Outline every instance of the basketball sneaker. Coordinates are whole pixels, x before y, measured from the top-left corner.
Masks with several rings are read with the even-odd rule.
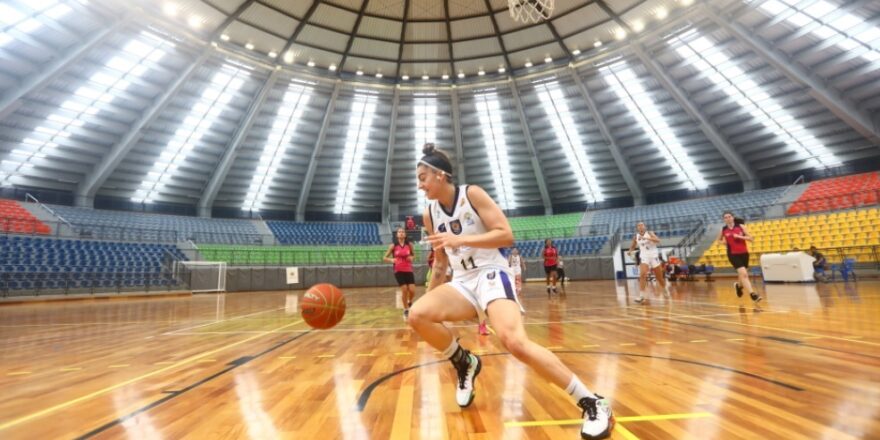
[[[488,329],[487,325],[484,321],[479,324],[478,330],[480,335],[489,335],[490,333]]]
[[[750,294],[750,296],[753,302],[757,304],[758,302],[762,301],[763,298],[759,295],[758,294],[753,292],[753,293]]]
[[[583,416],[584,420],[581,431],[581,439],[604,439],[609,437],[615,425],[615,420],[610,405],[606,399],[596,394],[595,397],[584,397],[578,402],[578,406],[583,410]]]
[[[459,406],[463,408],[469,406],[475,398],[475,380],[481,369],[481,361],[479,357],[467,352],[469,360],[466,365],[454,365],[456,369],[458,381],[456,391],[456,400]]]
[[[667,284],[665,288],[664,287],[663,296],[666,298],[670,298],[671,294],[669,289],[669,285]]]
[[[646,300],[647,299],[642,296],[640,296],[633,301],[639,304],[643,304]]]
[[[743,295],[743,289],[741,284],[737,282],[735,282],[734,285],[736,292],[737,297],[742,297]]]

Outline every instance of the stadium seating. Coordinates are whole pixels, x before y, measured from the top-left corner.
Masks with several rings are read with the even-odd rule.
[[[811,245],[816,246],[826,257],[829,263],[841,263],[844,258],[853,258],[857,262],[870,262],[875,258],[871,247],[880,245],[880,216],[877,208],[860,210],[852,210],[834,213],[812,215],[760,221],[745,225],[756,240],[749,245],[752,265],[758,265],[760,253],[791,252],[795,247],[802,251],[807,251]],[[701,257],[700,262],[726,268],[732,267],[727,259],[725,244],[715,243]]]
[[[163,269],[163,261],[168,257],[180,260],[187,259],[175,246],[167,245],[57,239],[23,236],[0,236],[0,290],[78,288],[111,287],[166,286],[174,283]]]
[[[19,234],[32,234],[47,235],[51,233],[51,228],[47,225],[35,217],[26,209],[13,200],[0,199],[0,232]]]
[[[594,236],[590,237],[579,237],[563,239],[554,239],[553,242],[557,248],[561,256],[586,255],[594,255],[598,253],[608,240],[608,236]],[[517,241],[515,245],[519,250],[521,255],[527,258],[541,258],[543,254],[544,240],[532,240],[530,241]]]
[[[789,215],[837,210],[874,205],[878,204],[878,193],[880,193],[880,173],[876,172],[820,180],[811,183],[798,199],[786,210]]]
[[[207,261],[226,262],[232,265],[343,265],[366,264],[383,264],[382,258],[388,247],[384,246],[239,246],[199,245],[199,251],[203,259]]]
[[[516,240],[533,240],[549,238],[553,238],[574,237],[584,213],[575,213],[573,214],[566,214],[547,216],[513,217],[508,219],[515,236]]]
[[[267,221],[267,225],[281,244],[304,245],[377,245],[382,243],[379,232],[378,223],[349,223],[313,222]]]
[[[711,197],[668,203],[596,211],[592,218],[592,224],[609,224],[611,234],[619,227],[626,231],[634,231],[637,222],[644,221],[649,229],[654,231],[660,236],[686,235],[699,222],[709,223],[711,222],[720,223],[723,212],[729,210],[744,218],[756,218],[764,216],[765,207],[775,204],[786,187],[752,191],[740,194]]]
[[[147,242],[173,242],[191,240],[201,243],[251,244],[261,242],[260,233],[249,220],[205,218],[90,209],[55,205],[49,205],[57,214],[75,226],[81,234],[87,234],[94,238],[114,240],[127,240]]]

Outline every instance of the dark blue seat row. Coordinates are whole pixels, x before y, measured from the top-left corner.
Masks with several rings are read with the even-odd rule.
[[[367,245],[382,244],[379,232],[378,224],[372,223],[295,222],[281,221],[268,221],[267,225],[281,244],[309,245]]]

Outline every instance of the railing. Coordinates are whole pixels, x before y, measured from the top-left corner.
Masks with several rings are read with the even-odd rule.
[[[683,237],[675,247],[677,256],[686,262],[691,256],[691,254],[698,243],[703,237],[707,229],[707,225],[703,222],[699,222],[685,237]]]
[[[0,273],[0,297],[14,296],[18,293],[27,294],[34,293],[38,295],[43,294],[110,293],[164,291],[169,291],[179,287],[179,283],[174,280],[170,272],[157,272],[150,270],[101,271],[91,267],[65,267],[63,271],[39,272],[20,271],[12,272],[4,271]]]

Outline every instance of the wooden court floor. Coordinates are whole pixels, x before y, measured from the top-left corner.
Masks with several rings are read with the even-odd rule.
[[[455,327],[465,346],[483,354],[484,368],[477,382],[477,397],[472,407],[462,410],[454,402],[453,368],[405,326],[392,289],[347,289],[348,313],[337,329],[311,332],[298,317],[295,292],[272,292],[2,305],[0,311],[0,439],[98,438],[289,439],[577,439],[581,414],[566,396],[507,354],[494,336],[478,336],[474,322]],[[524,299],[528,335],[558,354],[590,388],[610,398],[618,423],[613,439],[835,439],[880,438],[880,281],[863,281],[846,284],[761,286],[766,298],[759,309],[735,295],[730,281],[678,283],[670,300],[655,295],[648,306],[631,302],[638,295],[633,282],[604,281],[569,283],[565,297],[548,299],[541,284],[527,284]]]

